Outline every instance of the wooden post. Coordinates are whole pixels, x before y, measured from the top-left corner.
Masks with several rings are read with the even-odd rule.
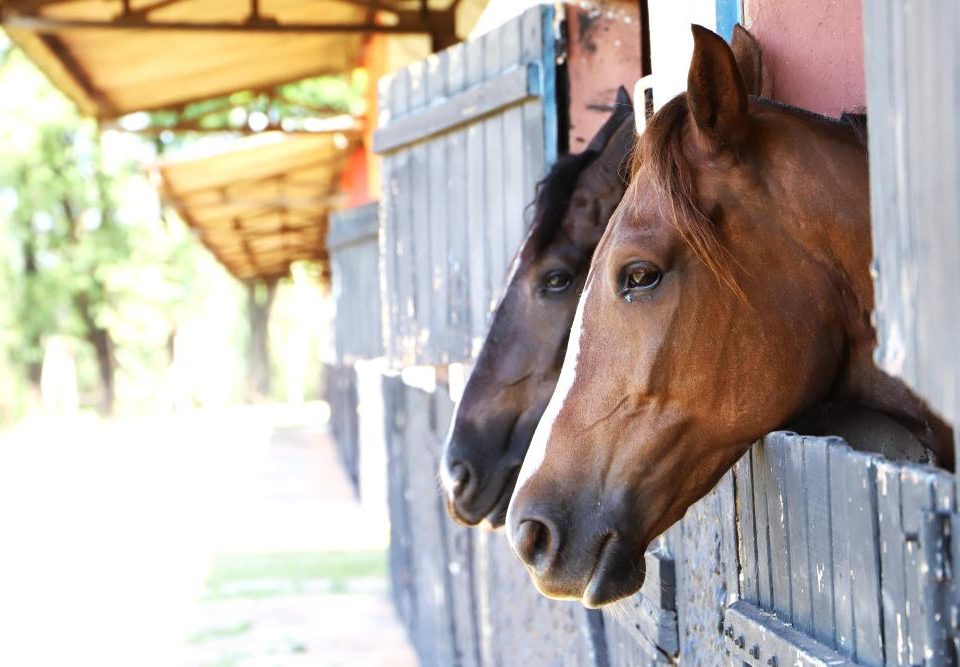
[[[956,340],[960,317],[955,297],[960,286],[960,138],[955,104],[960,87],[960,60],[956,49],[960,11],[954,3],[906,4],[890,0],[864,3],[865,52],[869,122],[871,202],[878,335],[877,361],[885,371],[902,379],[955,427],[960,416],[960,352]]]
[[[278,279],[271,278],[263,280],[246,280],[249,328],[248,369],[248,399],[253,400],[263,399],[269,395],[271,369],[269,353],[269,316],[274,301]]]

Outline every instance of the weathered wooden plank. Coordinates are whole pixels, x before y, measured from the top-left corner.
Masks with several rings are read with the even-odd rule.
[[[379,204],[374,202],[365,205],[335,212],[330,215],[329,226],[326,236],[326,246],[329,252],[335,252],[354,245],[361,244],[376,240],[379,232],[378,221]]]
[[[498,536],[488,531],[480,531],[475,534],[473,542],[473,560],[475,564],[473,588],[476,608],[478,646],[481,665],[496,665],[494,627],[494,617],[496,601],[494,597],[494,591],[498,580],[493,576],[491,561],[489,557],[491,540],[498,539]]]
[[[442,364],[449,361],[447,338],[447,312],[448,308],[447,279],[448,214],[447,201],[449,194],[448,172],[445,137],[435,137],[426,142],[428,161],[427,167],[429,183],[427,226],[429,230],[430,259],[428,264],[421,264],[419,269],[424,271],[432,307],[429,321],[420,323],[429,328],[429,339],[425,351],[419,358],[419,363]],[[429,91],[432,96],[442,96],[446,94],[447,53],[442,53],[428,60],[428,73]]]
[[[467,129],[458,129],[446,135],[447,193],[448,244],[447,251],[447,329],[446,344],[452,361],[466,361],[471,355],[470,341],[469,246],[467,199]],[[448,74],[448,86],[451,94],[460,93],[466,85],[466,49],[462,43],[449,49]]]
[[[887,461],[880,461],[876,463],[877,486],[877,505],[882,592],[882,605],[884,628],[885,665],[909,665],[905,633],[907,624],[905,604],[904,557],[904,535],[901,522],[900,466]]]
[[[412,198],[412,239],[414,303],[412,331],[413,335],[411,355],[411,363],[429,358],[429,350],[432,343],[430,325],[433,320],[432,312],[433,308],[442,306],[433,302],[430,280],[431,276],[430,267],[431,240],[432,232],[429,215],[430,189],[429,156],[426,144],[416,144],[410,150],[411,186],[417,195]]]
[[[923,469],[917,466],[905,466],[901,471],[901,513],[904,536],[905,593],[904,598],[907,619],[906,630],[906,641],[908,664],[922,664],[924,657],[924,648],[926,641],[926,625],[923,611],[926,605],[924,585],[922,571],[924,559],[920,541],[926,511],[933,505],[933,492],[929,477]]]
[[[503,23],[498,30],[500,41],[500,69],[509,70],[524,63],[522,59],[522,35],[524,15],[521,14]]]
[[[398,290],[394,288],[394,277],[397,273],[398,251],[398,209],[400,205],[397,178],[400,170],[396,166],[400,156],[386,156],[381,159],[382,200],[379,213],[380,235],[379,241],[380,249],[379,284],[382,296],[381,311],[382,325],[381,334],[384,352],[391,361],[398,357],[398,337],[393,333],[400,328],[400,295]],[[397,99],[397,90],[400,86],[399,73],[393,73],[381,79],[379,85],[380,119],[390,119],[398,105]]]
[[[788,499],[787,510],[789,517],[787,523],[790,556],[791,608],[791,622],[797,629],[807,633],[813,632],[812,604],[812,590],[814,586],[810,572],[807,505],[808,490],[806,486],[804,452],[806,443],[804,438],[798,436],[790,439],[784,453],[785,473],[785,495]]]
[[[531,100],[524,103],[521,107],[523,130],[523,190],[529,202],[533,200],[536,184],[545,173],[547,165],[556,158],[546,155],[544,140],[544,123],[545,107],[555,106],[549,103],[545,104],[540,100]],[[523,61],[527,63],[541,60],[544,49],[544,16],[537,12],[525,12],[521,18],[521,45]],[[552,63],[544,61],[543,66],[533,71],[533,75],[538,76],[545,82],[548,77],[552,79],[554,75]],[[545,91],[545,83],[541,83],[540,89]],[[552,8],[548,13],[545,8],[545,13],[552,14]]]
[[[519,105],[540,94],[541,79],[540,70],[537,66],[531,67],[520,66],[499,75],[493,74],[490,78],[453,97],[418,114],[402,118],[375,132],[372,150],[378,153],[388,153],[497,113],[507,108]]]
[[[827,442],[824,438],[805,438],[804,451],[804,469],[805,491],[803,495],[807,509],[808,562],[811,578],[811,601],[812,633],[815,638],[832,647],[834,639],[833,578],[833,558],[831,552],[831,541],[830,470],[828,463]]]
[[[500,115],[490,117],[483,121],[484,133],[484,145],[483,164],[485,175],[486,217],[485,221],[486,231],[485,237],[488,265],[487,308],[492,310],[498,299],[507,268],[504,237],[505,221],[504,192],[505,184],[502,177],[504,167],[503,128],[504,118]],[[501,35],[500,31],[493,31],[483,36],[484,48],[484,71],[487,76],[491,76],[502,70]]]
[[[508,265],[516,253],[525,234],[524,210],[532,195],[523,189],[524,179],[523,175],[524,163],[523,146],[524,142],[523,111],[518,105],[504,110],[502,114],[502,177],[504,185],[503,196],[504,215],[503,250],[505,259]],[[522,50],[522,23],[523,19],[522,14],[505,23],[499,30],[500,36],[501,68],[515,68],[521,66]],[[535,71],[533,75],[539,84],[539,72]]]
[[[740,594],[742,598],[756,604],[758,603],[757,542],[754,506],[752,463],[752,447],[739,460],[734,468],[734,476],[736,484],[738,540],[738,551],[741,568],[741,577]]]
[[[855,648],[857,661],[867,664],[882,664],[883,658],[881,607],[876,488],[872,456],[848,450],[845,457],[847,481],[847,489],[849,496],[848,524],[843,532],[850,545],[849,556],[851,571],[850,579],[855,632]]]
[[[787,433],[778,432],[768,435],[765,441],[770,473],[766,490],[766,497],[768,508],[770,543],[770,561],[773,602],[772,608],[786,621],[790,620],[792,612],[791,591],[791,559],[788,524],[788,501],[786,483],[786,450],[789,442]]]
[[[850,494],[848,489],[849,477],[845,474],[846,459],[849,449],[842,441],[831,440],[828,445],[828,463],[830,470],[830,512],[833,564],[834,616],[835,624],[834,635],[836,648],[845,655],[853,657],[855,649],[853,606],[851,584],[851,565],[850,554],[851,546],[847,531],[850,521]]]
[[[383,376],[384,409],[388,467],[389,514],[391,523],[390,559],[391,589],[398,612],[408,629],[412,627],[417,613],[417,591],[414,580],[413,567],[414,563],[412,521],[409,504],[407,463],[404,434],[407,418],[406,396],[402,382],[398,376]]]
[[[486,331],[489,311],[488,297],[489,269],[485,238],[487,226],[486,171],[483,166],[484,154],[484,128],[482,122],[469,125],[466,131],[467,235],[469,250],[469,280],[468,284],[470,317],[471,346],[474,353],[479,352],[479,345]],[[484,77],[484,40],[473,40],[466,45],[467,86],[474,85]]]
[[[765,441],[760,441],[752,448],[752,459],[754,487],[754,500],[756,535],[758,584],[758,600],[760,607],[769,610],[773,609],[773,595],[770,566],[770,521],[767,500],[767,490],[771,476]]]
[[[407,413],[403,444],[408,480],[406,495],[410,508],[412,541],[414,552],[413,569],[418,601],[412,638],[423,661],[428,664],[452,664],[453,639],[449,622],[450,612],[447,594],[446,566],[447,560],[445,538],[437,509],[438,494],[434,473],[437,454],[430,421],[432,396],[426,392],[405,385]]]
[[[952,476],[942,471],[930,471],[933,494],[933,505],[924,522],[924,530],[921,534],[921,547],[926,565],[922,573],[925,579],[925,589],[924,598],[927,603],[924,612],[926,629],[925,654],[930,664],[947,664],[955,660],[956,652],[950,627],[951,606],[956,604],[956,595],[953,586],[953,532],[956,528],[955,497],[955,484]]]
[[[415,363],[429,347],[430,341],[433,302],[430,286],[430,242],[431,232],[429,216],[429,202],[431,186],[429,172],[429,157],[426,143],[417,143],[409,148],[411,177],[410,188],[411,210],[411,254],[413,262],[410,268],[413,282],[413,313],[410,346],[410,363]],[[426,61],[417,61],[407,66],[410,76],[410,110],[420,110],[428,104],[426,93],[428,68]]]
[[[387,291],[396,290],[399,307],[399,314],[394,334],[396,338],[394,364],[398,366],[411,362],[415,355],[416,325],[415,283],[417,259],[414,237],[414,200],[402,194],[411,192],[414,187],[412,156],[410,152],[401,152],[391,159],[395,178],[391,195],[396,203],[394,208],[396,234],[394,252],[396,256],[395,273],[389,277],[391,282],[384,286]],[[396,103],[394,113],[398,115],[407,113],[412,106],[411,75],[410,67],[397,71]]]
[[[646,576],[640,593],[654,604],[655,608],[671,611],[676,611],[676,568],[674,559],[666,553],[662,547],[656,546],[648,550],[644,555],[644,560],[646,571]]]
[[[877,359],[886,372],[903,378],[943,416],[955,424],[960,416],[960,361],[953,332],[960,330],[960,309],[942,305],[952,299],[960,282],[960,197],[957,186],[960,175],[960,133],[957,129],[956,102],[960,93],[960,63],[956,49],[960,7],[955,3],[905,3],[891,0],[864,3],[867,103],[870,113],[870,178],[872,227],[876,274],[876,315],[879,335]]]
[[[525,216],[527,203],[533,199],[533,193],[524,190],[524,130],[522,108],[514,107],[503,112],[503,163],[502,167],[504,188],[503,193],[504,219],[503,242],[503,254],[509,264],[516,255],[525,236],[527,226]]]
[[[382,295],[379,280],[379,206],[374,203],[362,207],[341,211],[331,215],[327,241],[327,247],[330,257],[332,277],[332,292],[336,303],[335,334],[335,350],[338,363],[350,363],[358,359],[370,359],[382,355],[381,302]]]
[[[447,571],[450,618],[454,640],[454,664],[460,667],[473,667],[481,664],[478,630],[477,606],[474,594],[473,536],[476,531],[466,527],[456,526],[448,520],[442,500],[437,505],[440,513],[440,523],[446,534]],[[439,452],[455,408],[445,387],[441,387],[434,395],[434,417],[433,438]]]

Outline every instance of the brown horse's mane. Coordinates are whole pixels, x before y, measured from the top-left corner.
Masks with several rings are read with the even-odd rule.
[[[631,174],[636,174],[641,165],[651,165],[649,172],[656,186],[665,196],[670,206],[668,219],[699,258],[720,281],[742,297],[742,292],[730,269],[728,252],[721,243],[716,227],[699,204],[691,168],[683,150],[682,137],[689,115],[685,94],[680,94],[664,105],[649,121],[635,148],[631,162]],[[640,203],[636,190],[628,192],[629,204],[636,209]]]
[[[570,204],[577,180],[583,171],[601,155],[601,151],[589,148],[579,153],[563,155],[557,160],[544,178],[537,183],[535,199],[532,205],[533,215],[531,224],[530,239],[536,252],[540,253],[551,244],[562,227],[563,218]]]
[[[631,174],[636,174],[641,165],[651,165],[650,173],[655,185],[665,195],[670,206],[669,219],[685,241],[721,283],[726,285],[740,297],[744,296],[730,268],[735,261],[721,242],[716,226],[698,201],[692,170],[683,150],[683,133],[689,118],[686,94],[681,93],[666,104],[650,119],[642,136],[635,146],[631,162]],[[867,143],[866,115],[862,113],[846,113],[839,119],[823,116],[807,110],[766,99],[752,98],[757,102],[842,126],[852,133],[861,144]],[[641,204],[636,190],[628,190],[629,204],[635,208]]]

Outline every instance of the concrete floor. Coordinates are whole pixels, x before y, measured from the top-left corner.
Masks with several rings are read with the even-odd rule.
[[[212,594],[209,577],[231,559],[272,559],[264,554],[292,554],[308,563],[323,562],[332,551],[349,566],[354,552],[377,561],[389,535],[381,518],[365,512],[355,500],[325,429],[308,423],[313,411],[301,409],[240,408],[221,412],[200,412],[104,423],[91,419],[31,421],[0,435],[0,666],[257,667],[360,665],[402,667],[417,664],[391,607],[383,574],[329,578],[321,572],[296,581],[281,569],[262,576],[243,572]]]

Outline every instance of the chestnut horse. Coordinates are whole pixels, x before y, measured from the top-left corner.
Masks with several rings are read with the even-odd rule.
[[[583,153],[562,157],[538,187],[532,233],[517,255],[514,271],[494,316],[477,363],[465,387],[445,447],[440,473],[451,517],[463,524],[474,525],[485,519],[494,527],[501,525],[522,462],[534,430],[556,385],[578,298],[596,245],[626,187],[623,164],[635,145],[631,102],[624,88],[618,90],[614,112]],[[752,93],[760,92],[761,56],[758,44],[749,32],[738,25],[735,29],[732,44],[737,63]]]
[[[628,159],[636,142],[632,104],[625,89],[619,88],[613,113],[582,153],[562,156],[538,186],[531,231],[515,258],[511,274],[476,363],[459,402],[446,443],[440,475],[446,494],[449,514],[461,523],[474,525],[486,518],[493,526],[502,525],[513,486],[531,438],[556,383],[576,305],[595,248],[611,214],[621,200],[627,185]]]
[[[638,143],[631,183],[595,252],[576,315],[557,388],[534,435],[508,510],[508,537],[541,592],[551,597],[575,599],[592,608],[634,593],[644,581],[642,550],[710,489],[758,437],[830,404],[866,406],[892,417],[909,430],[947,466],[952,466],[952,432],[925,404],[873,365],[871,253],[867,152],[861,137],[849,124],[749,96],[729,46],[710,31],[694,25],[694,51],[686,91],[656,113]]]

